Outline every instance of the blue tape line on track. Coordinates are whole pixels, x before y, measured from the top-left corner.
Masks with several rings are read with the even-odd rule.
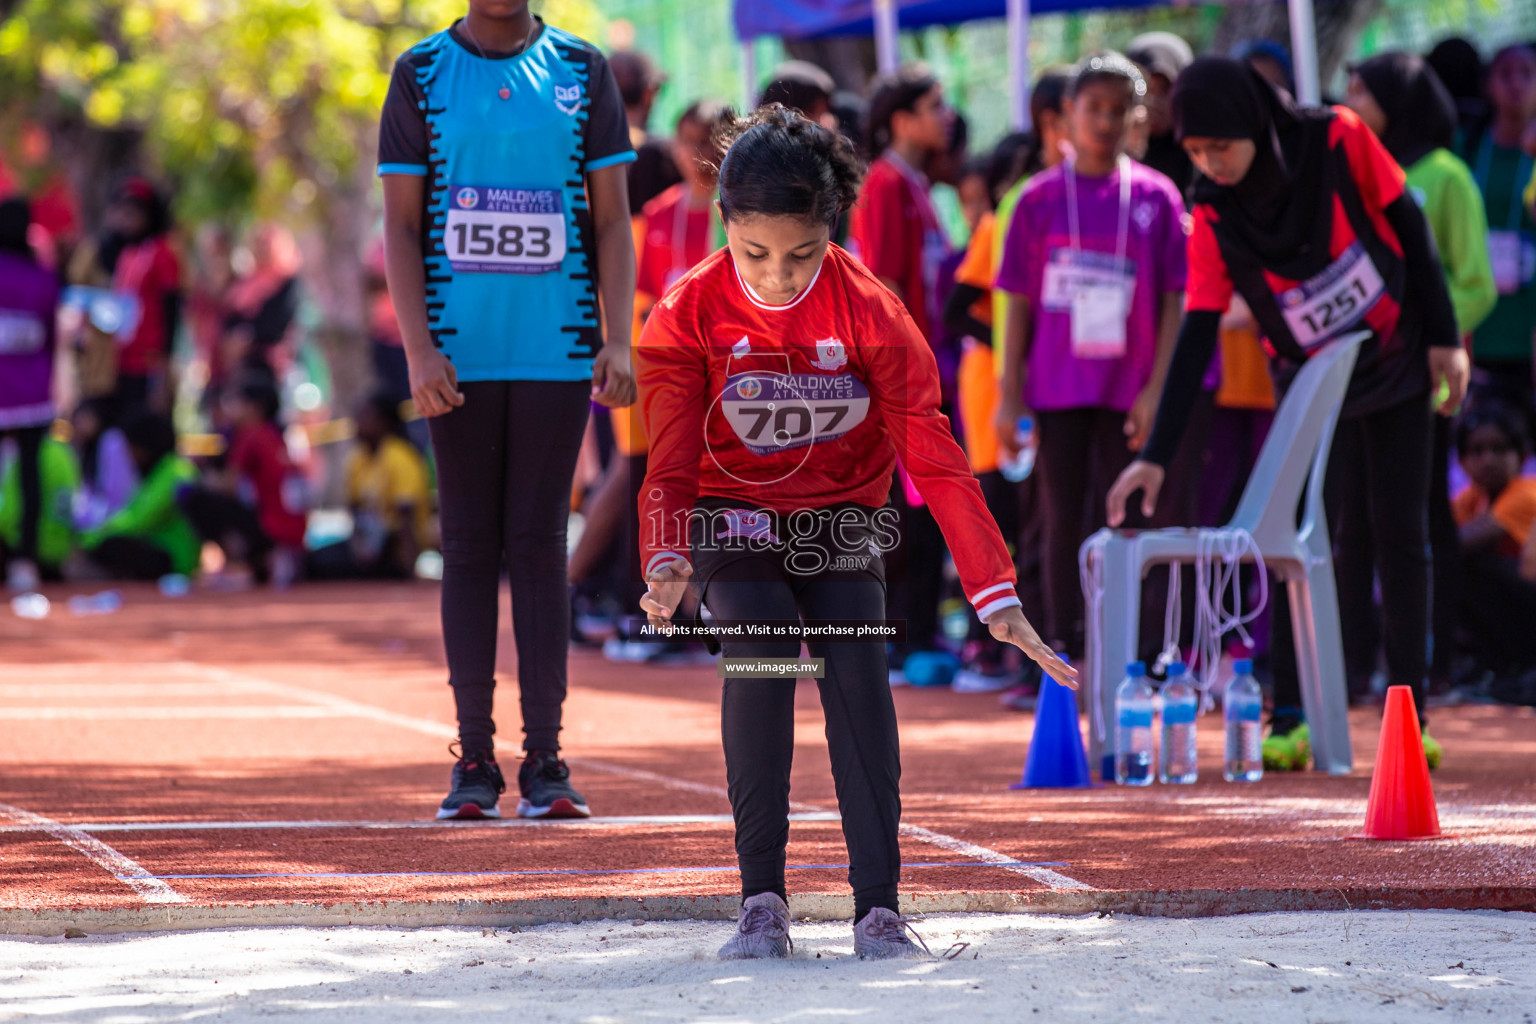
[[[383,878],[406,877],[473,877],[607,875],[735,872],[740,869],[736,866],[690,867],[627,869],[563,869],[504,871],[434,872],[291,872],[212,874],[169,874],[152,876],[162,880],[204,880],[274,878]],[[902,864],[904,868],[969,867],[1070,867],[1067,862],[1026,862],[1010,861],[924,862]],[[848,869],[850,864],[787,865],[786,870]]]

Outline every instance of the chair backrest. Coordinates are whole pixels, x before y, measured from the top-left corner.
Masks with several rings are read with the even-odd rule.
[[[1297,374],[1279,406],[1272,425],[1229,526],[1244,528],[1254,537],[1261,551],[1295,540],[1298,530],[1296,515],[1304,487],[1312,480],[1308,493],[1308,517],[1316,511],[1311,506],[1321,502],[1323,480],[1334,429],[1360,347],[1369,334],[1363,331],[1343,336],[1312,356]]]

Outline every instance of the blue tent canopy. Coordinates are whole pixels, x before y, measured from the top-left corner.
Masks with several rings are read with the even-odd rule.
[[[882,72],[895,70],[898,50],[896,39],[898,30],[992,18],[1009,18],[1009,47],[1014,59],[1010,69],[1011,102],[1019,127],[1023,125],[1027,78],[1027,22],[1034,15],[1092,9],[1149,7],[1182,0],[734,0],[734,14],[738,37],[746,43],[765,34],[795,41],[838,36],[875,36]],[[1298,98],[1305,103],[1317,103],[1320,97],[1312,0],[1286,0],[1290,15]],[[745,47],[744,75],[751,95],[753,71],[750,46]]]
[[[735,0],[734,13],[738,37],[744,40],[766,35],[798,40],[838,36],[868,36],[874,33],[873,3],[869,0]],[[1007,0],[909,0],[897,3],[900,28],[912,29],[939,24],[956,24],[973,20],[1005,17]],[[1164,4],[1168,0],[1032,0],[1029,6],[1033,15],[1097,8],[1131,8]]]

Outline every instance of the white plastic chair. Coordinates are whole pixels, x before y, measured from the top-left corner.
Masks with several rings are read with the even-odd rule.
[[[1289,589],[1301,694],[1316,767],[1336,775],[1353,770],[1341,631],[1323,488],[1334,429],[1361,342],[1369,335],[1361,332],[1345,336],[1313,355],[1299,371],[1281,403],[1234,516],[1223,530],[1246,530],[1263,561]],[[1139,607],[1144,576],[1152,564],[1195,563],[1202,536],[1216,531],[1177,528],[1145,531],[1102,531],[1083,545],[1086,559],[1092,545],[1100,561],[1101,595],[1085,594],[1090,638],[1086,669],[1093,703],[1091,756],[1098,765],[1113,751],[1113,698],[1127,664],[1138,658]],[[1296,526],[1296,511],[1305,486],[1306,502],[1300,526]]]

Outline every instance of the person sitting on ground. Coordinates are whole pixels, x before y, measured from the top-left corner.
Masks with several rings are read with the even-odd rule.
[[[197,471],[191,462],[177,453],[175,430],[169,418],[143,411],[132,417],[121,427],[142,483],[125,505],[98,527],[81,535],[79,545],[86,558],[73,563],[65,575],[76,579],[104,575],[116,579],[153,580],[172,573],[191,574],[198,569],[202,542],[177,506],[177,494],[197,480]]]
[[[307,559],[308,574],[312,579],[411,578],[419,552],[431,545],[430,500],[426,465],[421,455],[406,438],[398,404],[389,394],[379,393],[364,402],[355,415],[357,443],[349,455],[345,473],[348,501],[354,524],[351,538],[314,550]]]
[[[1460,624],[1469,637],[1480,668],[1494,674],[1496,687],[1508,688],[1517,678],[1527,696],[1536,695],[1536,634],[1529,628],[1536,618],[1536,477],[1521,474],[1522,464],[1532,448],[1521,417],[1502,406],[1488,405],[1469,411],[1457,425],[1456,442],[1459,461],[1472,482],[1454,499],[1453,510],[1459,526],[1463,568]]]
[[[70,443],[75,452],[81,479],[73,501],[73,527],[78,532],[86,532],[99,526],[125,505],[139,487],[138,472],[122,430],[108,425],[108,403],[101,399],[86,399],[78,404],[70,418]]]
[[[277,421],[280,403],[275,386],[263,375],[246,378],[223,399],[224,412],[234,429],[226,470],[206,474],[203,484],[183,491],[179,501],[182,508],[204,539],[218,543],[229,560],[246,562],[256,582],[285,586],[295,578],[307,524],[303,496],[304,482],[289,455]]]

